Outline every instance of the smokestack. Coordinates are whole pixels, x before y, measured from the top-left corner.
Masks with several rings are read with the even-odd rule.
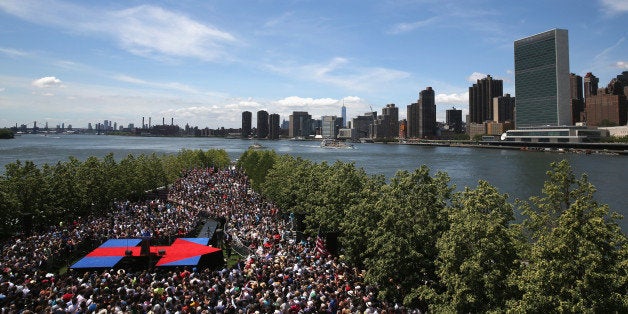
[[[142,117],[142,127],[140,128],[145,129],[145,117]]]
[[[162,125],[165,125],[165,117],[162,117]]]
[[[149,117],[148,126],[150,129],[151,127],[151,122],[152,124],[151,120],[152,122],[152,117]]]
[[[173,126],[173,120],[175,119],[171,118],[171,126]]]

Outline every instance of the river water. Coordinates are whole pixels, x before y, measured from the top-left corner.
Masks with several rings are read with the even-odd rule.
[[[586,173],[597,189],[596,198],[600,203],[608,204],[612,210],[627,217],[619,223],[625,233],[628,229],[628,156],[563,154],[546,152],[536,152],[502,149],[444,147],[434,147],[388,144],[355,144],[355,149],[322,149],[315,141],[300,141],[280,140],[257,142],[281,154],[287,154],[318,162],[325,161],[332,163],[337,160],[354,163],[370,174],[383,174],[390,179],[399,170],[412,171],[424,164],[428,166],[432,172],[443,171],[448,173],[459,191],[466,186],[474,187],[480,179],[488,181],[503,193],[508,193],[511,199],[518,198],[525,199],[534,195],[539,195],[551,162],[568,159],[577,175]],[[82,160],[90,156],[102,157],[111,152],[118,160],[129,154],[172,154],[184,149],[224,149],[234,161],[254,142],[250,140],[213,138],[172,138],[83,135],[48,135],[21,135],[12,140],[0,140],[0,173],[4,173],[4,165],[18,160],[31,160],[39,165],[67,160],[70,155]]]

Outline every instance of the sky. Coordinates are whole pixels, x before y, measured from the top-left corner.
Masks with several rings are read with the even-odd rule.
[[[455,107],[468,114],[468,87],[488,74],[504,81],[504,92],[516,96],[514,84],[513,44],[515,40],[556,28],[567,29],[569,33],[570,71],[580,75],[591,72],[600,78],[600,86],[604,86],[615,76],[628,69],[628,0],[533,0],[529,1],[489,0],[452,1],[448,0],[334,0],[182,1],[0,0],[0,127],[49,123],[50,128],[62,123],[78,128],[108,120],[125,126],[131,123],[140,126],[142,117],[152,117],[153,124],[173,118],[175,124],[214,128],[240,128],[242,111],[253,111],[253,124],[258,110],[278,113],[283,121],[294,111],[308,111],[314,119],[326,115],[340,115],[344,103],[349,119],[373,110],[378,112],[390,102],[400,108],[400,118],[405,118],[407,105],[417,101],[419,92],[429,86],[436,90],[437,121],[445,121],[445,110]]]

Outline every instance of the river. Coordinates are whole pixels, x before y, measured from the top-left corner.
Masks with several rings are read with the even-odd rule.
[[[387,144],[355,144],[355,149],[322,149],[315,141],[300,141],[280,140],[276,141],[259,141],[258,143],[281,154],[288,154],[319,162],[323,161],[332,162],[337,160],[354,163],[370,174],[383,174],[390,179],[399,170],[412,171],[424,164],[428,166],[432,172],[443,171],[448,173],[459,191],[466,186],[474,187],[480,179],[488,181],[503,193],[508,193],[512,199],[517,198],[526,199],[533,195],[540,195],[550,162],[568,159],[577,175],[586,173],[597,189],[596,198],[600,203],[608,204],[612,210],[628,216],[628,160],[627,156],[563,154],[550,152],[536,152],[502,149],[439,147]],[[14,140],[0,140],[0,173],[4,173],[4,165],[18,160],[31,160],[39,165],[67,160],[70,155],[82,160],[90,156],[102,157],[112,152],[115,158],[120,159],[130,154],[172,154],[184,149],[224,149],[234,161],[255,141],[242,139],[134,137],[94,135],[18,135]],[[620,223],[625,233],[628,228],[628,217]]]

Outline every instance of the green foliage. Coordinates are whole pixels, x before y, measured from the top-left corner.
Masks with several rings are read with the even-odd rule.
[[[170,156],[142,155],[136,157],[129,155],[117,163],[112,153],[101,159],[90,157],[82,162],[71,156],[67,162],[59,162],[54,165],[43,165],[40,169],[31,161],[22,162],[18,161],[5,166],[6,170],[4,175],[0,177],[0,236],[5,236],[21,231],[24,216],[32,216],[34,226],[55,224],[98,211],[102,212],[108,210],[115,199],[141,199],[147,192],[166,185],[178,178],[181,171],[191,168],[212,166],[225,167],[231,163],[225,150],[197,151],[185,150],[178,154]]]
[[[433,291],[434,303],[431,308],[437,312],[454,312],[475,313],[495,311],[504,311],[507,300],[514,298],[517,289],[509,284],[509,277],[517,266],[516,238],[509,226],[513,218],[513,206],[507,202],[507,195],[502,195],[485,181],[480,181],[478,187],[473,190],[466,188],[464,192],[454,194],[449,211],[450,227],[437,242],[438,255],[437,264],[440,283],[444,288],[444,292],[436,298],[437,290]]]
[[[274,202],[283,212],[289,213],[304,214],[308,213],[306,203],[308,198],[308,194],[319,185],[318,177],[319,173],[316,170],[316,165],[310,161],[303,159],[299,157],[295,158],[287,155],[281,155],[273,168],[269,170],[262,188],[264,195]]]
[[[266,180],[266,177],[269,171],[274,165],[278,159],[278,155],[273,151],[262,151],[249,149],[241,155],[236,165],[238,168],[243,169],[251,181],[252,187],[259,191]]]
[[[14,135],[12,131],[6,128],[2,128],[1,130],[0,128],[0,139],[13,139],[14,137]]]
[[[524,206],[524,213],[528,213],[529,217],[524,224],[533,237],[525,256],[529,257],[518,279],[519,286],[523,293],[522,299],[511,304],[516,311],[529,312],[594,312],[607,313],[628,311],[628,269],[627,264],[628,256],[627,239],[615,221],[620,218],[617,214],[609,214],[608,206],[598,204],[593,197],[595,189],[588,181],[586,174],[576,180],[571,168],[565,160],[559,163],[552,163],[552,169],[548,174],[549,178],[544,187],[544,198],[531,198],[532,205]]]
[[[600,140],[601,142],[614,143],[628,143],[628,135],[624,136],[611,136],[603,138]]]
[[[373,256],[366,253],[373,235],[374,227],[382,218],[382,212],[378,210],[383,204],[378,204],[382,199],[384,190],[385,180],[385,176],[376,176],[370,178],[362,184],[362,189],[356,203],[348,207],[345,213],[345,218],[340,224],[342,232],[340,239],[343,249],[345,259],[355,265],[363,267],[363,261]]]
[[[447,201],[453,188],[448,185],[449,177],[444,173],[439,172],[433,178],[429,174],[429,170],[425,165],[411,173],[404,171],[398,172],[389,185],[383,186],[380,200],[375,205],[375,210],[380,212],[381,217],[373,227],[370,240],[370,245],[366,250],[367,257],[364,263],[367,269],[366,278],[369,282],[376,283],[380,288],[380,292],[385,299],[401,301],[408,306],[424,308],[423,297],[409,297],[409,292],[437,281],[435,261],[438,254],[436,247],[437,240],[448,227],[449,223],[445,209]]]

